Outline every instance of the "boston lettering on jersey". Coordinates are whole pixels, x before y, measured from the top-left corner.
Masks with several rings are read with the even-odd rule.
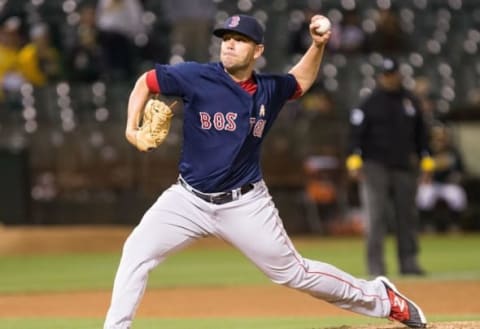
[[[262,179],[260,164],[260,150],[261,144],[285,102],[293,97],[297,90],[297,83],[293,75],[254,74],[253,78],[257,85],[256,90],[251,94],[240,86],[225,72],[221,63],[202,64],[193,62],[187,62],[171,66],[156,64],[155,70],[160,92],[164,95],[181,97],[184,105],[183,117],[184,123],[183,140],[179,170],[181,175],[191,186],[205,193],[219,192],[233,189]]]
[[[229,113],[224,114],[220,112],[216,112],[212,117],[209,113],[203,112],[199,112],[201,128],[206,130],[211,129],[231,131],[235,131],[237,127],[235,120],[236,120],[238,116],[237,113],[227,112]],[[250,117],[250,130],[253,134],[254,137],[261,138],[263,134],[264,126],[265,128],[266,121],[262,119],[257,120],[255,117]]]

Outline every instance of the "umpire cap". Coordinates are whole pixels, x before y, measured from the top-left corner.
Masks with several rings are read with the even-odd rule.
[[[224,23],[222,27],[216,28],[213,32],[214,35],[221,38],[225,34],[229,32],[233,32],[238,33],[247,37],[253,41],[258,44],[262,44],[264,37],[264,31],[262,27],[258,21],[253,16],[243,15],[240,14],[229,17]]]

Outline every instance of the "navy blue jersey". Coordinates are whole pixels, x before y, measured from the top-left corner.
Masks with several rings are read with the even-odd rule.
[[[179,167],[180,174],[192,186],[200,191],[207,193],[220,192],[233,189],[262,179],[260,164],[260,150],[262,142],[284,104],[295,92],[297,85],[295,77],[290,74],[277,75],[261,74],[254,74],[254,79],[258,86],[256,91],[252,96],[239,86],[225,71],[221,63],[200,64],[191,62],[172,65],[155,65],[155,71],[162,95],[181,97],[184,103],[183,142]]]

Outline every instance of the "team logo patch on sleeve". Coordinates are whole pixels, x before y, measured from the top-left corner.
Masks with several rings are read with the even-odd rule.
[[[411,100],[407,98],[403,99],[403,105],[405,112],[408,116],[414,116],[416,112],[416,110]]]

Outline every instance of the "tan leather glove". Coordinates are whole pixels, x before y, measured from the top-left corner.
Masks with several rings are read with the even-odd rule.
[[[143,113],[141,122],[135,135],[135,146],[141,151],[149,151],[154,149],[163,143],[167,136],[170,129],[171,122],[173,115],[172,107],[174,106],[176,102],[172,103],[170,106],[160,100],[151,98],[146,104]]]

